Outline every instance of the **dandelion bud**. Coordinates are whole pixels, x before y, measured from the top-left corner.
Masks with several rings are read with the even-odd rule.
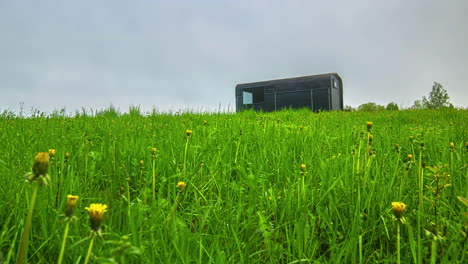
[[[373,122],[369,121],[367,121],[366,125],[367,123],[367,131],[370,132],[372,128],[373,124]]]
[[[371,145],[373,141],[373,136],[374,135],[370,134],[369,133],[368,138],[369,145]]]
[[[395,144],[395,150],[398,154],[399,152],[399,144]]]
[[[70,155],[69,151],[68,153],[67,151],[65,154],[65,162],[68,162]]]
[[[48,151],[50,158],[50,160],[54,160],[54,158],[56,151],[55,149],[49,149]]]
[[[206,126],[208,122],[206,121],[208,120],[204,120],[203,122],[204,123],[202,124]]]
[[[65,215],[69,218],[73,217],[77,202],[77,201],[79,197],[77,196],[72,195],[68,195],[67,197],[67,201]]]
[[[450,151],[453,152],[454,150],[454,143],[452,142],[449,143],[450,149]]]
[[[411,144],[413,144],[413,136],[410,136],[409,139]]]
[[[32,170],[35,178],[36,177],[43,175],[46,175],[48,171],[49,164],[49,160],[50,158],[49,153],[45,152],[41,152],[36,155]]]
[[[139,163],[140,165],[140,169],[142,169],[144,165],[144,161],[142,160],[141,159]]]
[[[186,130],[186,134],[189,138],[191,136],[192,132],[192,130]]]
[[[187,185],[185,182],[181,181],[177,183],[176,188],[180,189],[178,190],[180,191],[184,191]]]
[[[89,211],[91,229],[97,233],[100,229],[101,224],[103,220],[103,216],[104,214],[107,210],[107,205],[98,203],[96,204],[92,204],[88,207],[84,208]]]
[[[50,149],[48,150],[49,156],[54,156],[56,152],[56,150],[54,149]]]
[[[399,220],[402,218],[404,213],[406,209],[406,204],[405,204],[402,202],[393,202],[391,203],[393,212],[396,218]]]
[[[301,164],[300,167],[300,168],[303,172],[306,168],[306,164]]]

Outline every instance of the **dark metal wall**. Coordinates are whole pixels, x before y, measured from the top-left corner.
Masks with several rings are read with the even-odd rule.
[[[240,84],[236,85],[236,107],[237,111],[252,108],[256,110],[262,110],[266,112],[271,111],[280,110],[284,108],[308,108],[314,111],[325,110],[343,110],[342,85],[342,81],[340,76],[334,72],[329,74],[325,74],[284,79],[259,82]],[[252,88],[259,89],[263,89],[263,97],[259,103],[259,97],[255,98],[258,102],[247,104],[243,104],[245,91],[251,91]]]

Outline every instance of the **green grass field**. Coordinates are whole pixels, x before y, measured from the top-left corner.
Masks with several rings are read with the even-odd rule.
[[[142,116],[135,110],[127,114],[120,114],[109,108],[92,116],[83,114],[70,117],[57,115],[20,118],[5,114],[0,119],[0,226],[0,263],[16,263],[34,184],[26,182],[23,176],[31,171],[36,153],[55,149],[56,153],[49,169],[51,185],[40,187],[34,209],[27,253],[28,263],[57,263],[64,233],[67,194],[79,195],[75,216],[77,220],[70,223],[63,263],[84,263],[91,239],[88,211],[83,209],[93,203],[102,203],[108,206],[101,229],[103,235],[94,240],[89,263],[397,263],[397,222],[392,211],[392,202],[404,202],[407,206],[400,232],[401,263],[468,263],[467,204],[463,203],[468,196],[468,110],[387,111],[375,113],[353,112],[334,112],[312,113],[305,110],[270,113],[204,114],[183,113],[179,115],[157,114]],[[187,182],[186,190],[175,188],[179,181]],[[373,121],[373,126],[368,133],[366,121]],[[189,137],[186,130],[194,131]],[[158,149],[153,156],[152,148]]]

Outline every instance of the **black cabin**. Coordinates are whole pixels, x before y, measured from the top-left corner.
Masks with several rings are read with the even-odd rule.
[[[240,84],[236,85],[236,112],[246,109],[250,109],[261,110],[265,112],[280,110],[284,108],[308,108],[314,111],[325,110],[343,110],[343,83],[341,77],[336,73],[329,73],[324,74],[273,80]]]

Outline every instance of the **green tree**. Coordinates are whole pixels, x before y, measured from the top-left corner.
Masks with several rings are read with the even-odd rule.
[[[422,109],[420,108],[429,109],[436,109],[445,107],[449,107],[451,104],[449,100],[450,98],[448,94],[447,90],[445,90],[441,84],[435,81],[432,87],[432,91],[430,92],[428,97],[424,96],[421,100],[416,100],[412,108],[417,109]]]
[[[399,108],[397,104],[393,102],[391,102],[387,104],[386,109],[387,110],[393,111],[398,110],[399,110]]]
[[[361,104],[358,108],[357,110],[360,111],[366,111],[371,112],[385,110],[385,107],[381,105],[379,105],[374,102],[368,102],[370,103]]]
[[[357,110],[351,106],[347,105],[346,105],[343,110],[347,112],[351,112]]]
[[[417,101],[416,99],[412,107],[410,108],[413,109],[424,109],[424,107],[423,103],[421,99],[417,99]]]

